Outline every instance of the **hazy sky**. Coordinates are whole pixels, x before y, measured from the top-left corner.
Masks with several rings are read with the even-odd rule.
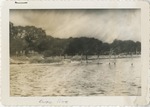
[[[97,38],[105,42],[112,42],[114,39],[127,40],[141,41],[140,30],[140,10],[136,10],[130,9],[129,10],[125,9],[119,10],[98,9],[96,10],[10,10],[10,21],[14,23],[14,25],[20,25],[22,26],[31,25],[42,28],[45,30],[47,35],[50,35],[54,37],[64,38],[73,37],[78,37],[82,36],[93,37]]]

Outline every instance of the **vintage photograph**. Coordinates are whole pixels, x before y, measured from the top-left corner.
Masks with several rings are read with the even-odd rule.
[[[141,13],[140,9],[10,9],[9,32],[10,73],[10,96],[17,97],[34,97],[41,96],[39,97],[64,96],[141,96],[141,47],[141,18],[140,20]]]

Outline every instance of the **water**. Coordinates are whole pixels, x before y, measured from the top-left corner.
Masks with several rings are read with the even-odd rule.
[[[76,61],[63,63],[45,64],[14,64],[10,65],[10,95],[13,96],[140,96],[141,94],[141,63],[140,58],[125,58],[121,59],[115,59],[117,60],[111,59],[112,60],[106,59],[100,59],[100,64],[97,64],[97,61],[91,61],[87,64],[84,62]]]

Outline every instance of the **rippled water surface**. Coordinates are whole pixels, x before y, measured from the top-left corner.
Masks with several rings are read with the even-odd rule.
[[[122,59],[116,59],[116,63],[114,65],[113,60],[109,61],[109,59],[101,59],[99,64],[93,61],[89,61],[88,65],[84,62],[76,62],[78,61],[60,63],[46,64],[11,64],[10,67],[10,92],[11,96],[136,96],[141,95],[141,63],[140,58],[126,58]]]

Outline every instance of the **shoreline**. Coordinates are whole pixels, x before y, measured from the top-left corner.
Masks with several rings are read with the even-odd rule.
[[[117,61],[115,60],[124,59],[128,59],[132,60],[133,59],[140,58],[140,56],[135,56],[131,57],[127,56],[129,57],[113,57],[109,58],[108,56],[106,57],[101,57],[97,58],[92,56],[93,57],[89,57],[87,60],[84,58],[80,59],[82,58],[74,58],[76,57],[72,58],[65,58],[67,59],[56,57],[57,58],[53,58],[49,57],[44,59],[41,58],[37,59],[39,58],[35,58],[31,59],[33,58],[24,59],[19,57],[15,58],[10,58],[10,65],[14,65],[15,64],[19,65],[24,64],[63,64],[68,63],[66,64],[73,63],[82,63],[80,64],[85,63],[89,64],[88,63],[102,64],[104,63],[100,61],[103,60],[108,60],[108,62]]]

